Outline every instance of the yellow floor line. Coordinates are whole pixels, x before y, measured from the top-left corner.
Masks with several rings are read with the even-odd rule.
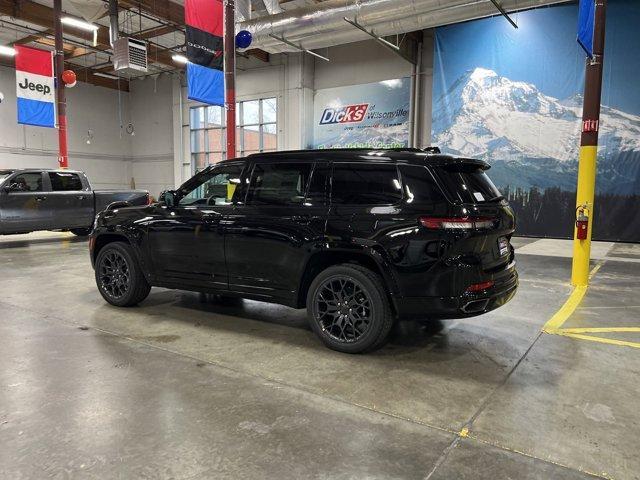
[[[640,349],[640,343],[636,342],[632,342],[612,339],[580,334],[570,333],[566,333],[562,330],[558,330],[560,331],[554,332],[554,334],[568,337],[578,339],[618,346],[625,346]]]
[[[581,286],[579,287],[575,287],[573,291],[565,303],[551,318],[543,327],[542,331],[549,334],[555,334],[575,310],[581,302],[585,295],[587,290],[587,286]]]
[[[604,333],[627,332],[640,332],[640,327],[586,327],[582,328],[563,328],[560,330],[564,333],[578,334],[587,333]]]
[[[579,305],[587,292],[588,286],[577,286],[573,291],[565,303],[551,318],[544,326],[542,331],[549,334],[553,334],[557,332]],[[600,261],[591,271],[589,275],[589,280],[591,280],[601,267],[605,261]]]

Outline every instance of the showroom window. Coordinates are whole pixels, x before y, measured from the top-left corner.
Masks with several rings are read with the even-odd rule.
[[[272,98],[238,102],[236,113],[237,135],[236,139],[238,156],[245,156],[253,153],[273,151],[277,150],[277,98]],[[214,106],[200,106],[190,108],[191,152],[194,171],[198,171],[227,158],[226,145],[226,123],[224,107]]]

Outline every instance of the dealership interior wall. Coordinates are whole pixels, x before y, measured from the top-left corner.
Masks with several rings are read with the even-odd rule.
[[[198,105],[187,98],[184,74],[172,73],[131,81],[130,92],[120,92],[79,82],[67,95],[71,168],[84,170],[97,188],[114,188],[134,186],[149,190],[155,197],[164,189],[179,185],[192,175],[189,117],[189,108]],[[412,76],[411,63],[372,40],[323,49],[330,58],[330,63],[301,53],[273,54],[268,64],[255,59],[238,57],[237,101],[276,97],[278,104],[278,148],[291,150],[307,147],[313,130],[313,94],[318,89],[367,83]],[[55,131],[3,121],[3,127],[0,133],[0,148],[4,155],[3,167],[55,167],[57,163],[57,135]],[[423,51],[422,90],[419,100],[421,116],[419,145],[428,146],[431,128],[431,92],[433,53],[431,31],[426,31]],[[15,118],[15,70],[0,66],[0,89],[6,97],[0,108],[3,120]],[[86,144],[88,128],[94,132],[91,144]],[[135,136],[125,131],[129,123],[133,124]]]
[[[88,32],[65,25],[66,63],[77,72],[77,85],[66,89],[70,169],[84,171],[96,191],[57,179],[74,179],[73,173],[39,171],[57,168],[58,131],[17,124],[16,51],[19,45],[52,50],[53,0],[0,0],[0,205],[0,479],[83,479],[482,480],[640,480],[640,395],[640,89],[640,0],[607,0],[607,41],[598,150],[594,205],[576,208],[586,64],[592,68],[576,38],[578,0],[498,0],[518,29],[488,0],[235,0],[252,9],[252,19],[236,24],[253,30],[253,46],[237,50],[238,152],[278,152],[214,171],[189,193],[169,191],[224,155],[222,108],[188,99],[185,0],[115,0],[120,14],[91,20],[102,36],[96,48]],[[144,39],[150,49],[146,74],[116,70],[108,32],[111,19],[124,37]],[[321,125],[322,112],[365,105],[376,113],[361,123]],[[418,59],[415,65],[344,20],[343,9],[354,7],[361,22]],[[283,31],[311,53],[303,53],[265,34],[278,14],[292,22]],[[80,20],[78,5],[104,9],[109,0],[61,0],[66,13]],[[317,153],[318,137],[328,144],[367,145],[366,150]],[[601,236],[592,242],[572,239],[578,221]],[[588,285],[575,282],[575,258],[585,258],[579,269]],[[308,23],[308,15],[329,10],[331,18]],[[443,154],[404,148],[440,146]],[[225,0],[194,0],[191,4],[210,5]],[[397,151],[382,153],[380,145],[398,145]]]

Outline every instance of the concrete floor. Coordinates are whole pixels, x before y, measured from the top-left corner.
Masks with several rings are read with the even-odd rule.
[[[370,356],[348,356],[325,349],[307,327],[304,312],[248,301],[226,306],[203,302],[198,294],[156,289],[142,305],[128,310],[107,306],[95,288],[85,242],[63,233],[0,237],[0,478],[282,478],[352,479],[367,478],[489,479],[504,478],[531,479],[640,478],[640,401],[638,397],[640,349],[543,334],[540,329],[568,297],[570,262],[565,244],[516,238],[521,286],[515,299],[503,308],[479,318],[436,323],[424,329],[408,322],[395,329],[390,345]],[[633,245],[598,245],[598,256],[603,264],[582,305],[566,323],[572,327],[597,325],[640,327],[640,249]]]

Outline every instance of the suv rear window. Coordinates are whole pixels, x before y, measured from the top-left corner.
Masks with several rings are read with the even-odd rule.
[[[482,169],[475,166],[465,165],[451,165],[453,166],[442,167],[434,169],[436,174],[440,179],[447,192],[454,201],[459,201],[463,203],[479,203],[495,201],[501,198],[501,194],[490,179]]]
[[[446,199],[442,191],[436,182],[431,172],[425,166],[411,165],[399,165],[405,192],[405,203],[421,206],[434,206],[438,204],[446,203]]]
[[[402,198],[401,184],[398,178],[398,172],[395,165],[352,163],[354,164],[338,163],[334,165],[332,183],[332,203],[345,204],[385,205],[398,203]]]
[[[283,163],[281,164],[256,164],[253,171],[247,198],[247,204],[282,205],[303,203],[312,167],[312,163]]]

